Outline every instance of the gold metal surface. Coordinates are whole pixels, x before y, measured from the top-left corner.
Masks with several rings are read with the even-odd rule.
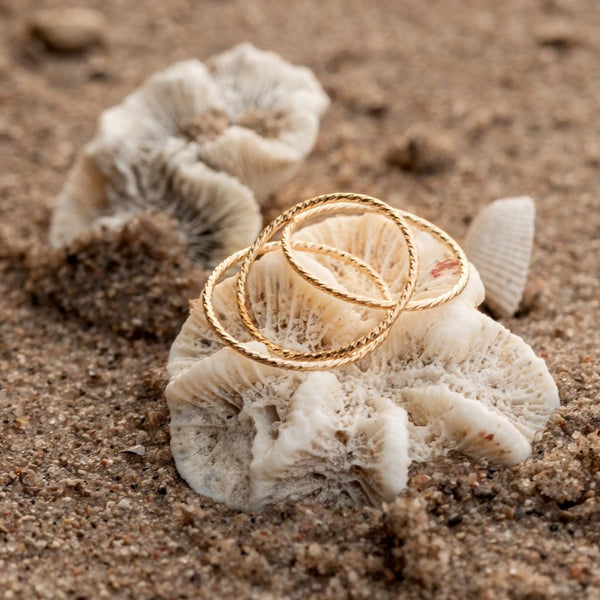
[[[335,193],[316,197],[297,204],[280,215],[262,231],[251,246],[232,255],[217,266],[207,280],[201,296],[202,305],[208,321],[222,341],[228,346],[248,357],[261,363],[276,367],[295,370],[330,370],[358,360],[374,350],[385,340],[398,316],[405,310],[413,311],[429,309],[446,303],[461,293],[468,280],[468,262],[461,248],[447,233],[425,220],[410,213],[396,209],[373,197],[350,193]],[[317,352],[303,352],[284,347],[265,337],[254,320],[247,291],[248,276],[254,263],[261,255],[281,250],[288,263],[300,277],[321,291],[354,305],[385,311],[384,316],[372,330],[341,346]],[[307,220],[332,213],[373,212],[384,216],[393,223],[402,237],[406,248],[406,280],[401,290],[395,297],[380,274],[362,259],[346,251],[320,243],[292,240],[292,233]],[[419,274],[419,257],[414,238],[408,223],[420,230],[427,232],[443,243],[454,257],[460,273],[456,284],[437,297],[411,301]],[[378,298],[353,293],[331,285],[310,272],[299,263],[295,255],[296,250],[331,256],[349,265],[370,279],[382,297]],[[237,264],[241,265],[237,275],[236,288],[236,301],[240,319],[251,337],[265,345],[269,353],[255,351],[229,333],[216,315],[212,301],[215,286],[223,275]],[[281,230],[281,241],[269,241]]]

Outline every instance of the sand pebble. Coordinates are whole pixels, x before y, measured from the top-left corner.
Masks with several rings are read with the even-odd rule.
[[[125,510],[128,510],[132,508],[132,504],[130,500],[127,498],[122,498],[116,505],[117,508]]]
[[[179,502],[174,505],[174,513],[177,520],[181,525],[195,525],[201,522],[205,516],[205,512],[199,507],[195,505]]]
[[[138,444],[127,448],[123,450],[124,453],[135,454],[142,457],[146,455],[146,450],[145,446],[141,444]]]
[[[81,51],[104,42],[107,25],[105,17],[98,11],[82,8],[58,8],[54,9],[40,10],[34,12],[29,19],[29,28],[32,33],[44,42],[49,49],[64,52],[72,52]]]
[[[8,53],[4,47],[0,46],[0,77],[5,76],[9,72],[10,68],[10,61]]]
[[[328,90],[334,100],[348,107],[354,112],[368,114],[375,117],[379,117],[386,113],[390,108],[390,104],[385,92],[380,86],[373,82],[368,81],[362,82],[361,87],[348,85],[346,75],[340,75],[332,80],[333,81]]]
[[[442,133],[423,130],[415,130],[409,132],[397,143],[391,145],[386,152],[385,159],[387,164],[398,167],[403,170],[420,174],[428,174],[442,171],[454,164],[455,156],[455,149],[452,140]]]
[[[541,24],[535,29],[534,36],[536,41],[539,46],[548,46],[563,50],[577,45],[580,41],[577,30],[572,27],[568,22],[560,20],[556,21],[552,21]]]

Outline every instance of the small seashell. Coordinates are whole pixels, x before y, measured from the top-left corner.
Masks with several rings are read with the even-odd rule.
[[[535,206],[533,201],[528,195],[497,200],[482,209],[473,220],[467,232],[463,245],[469,259],[477,269],[485,288],[485,303],[495,315],[509,317],[515,314],[522,299],[529,270],[534,234]]]
[[[475,308],[483,299],[483,285],[474,269],[465,290],[446,304],[416,312],[404,311],[392,326],[387,340],[360,361],[326,371],[290,371],[258,363],[223,345],[207,321],[200,302],[196,303],[171,349],[168,367],[170,380],[165,392],[171,415],[171,443],[176,465],[183,478],[199,493],[241,510],[257,510],[276,502],[308,497],[317,502],[344,504],[375,504],[390,501],[407,485],[408,469],[412,461],[429,461],[452,450],[510,465],[528,457],[534,435],[543,427],[558,402],[558,392],[545,364],[521,339]],[[258,327],[270,339],[289,348],[312,352],[354,339],[357,333],[370,330],[381,317],[381,311],[357,308],[321,291],[293,273],[282,256],[272,253],[255,263],[248,281],[249,298]],[[384,218],[370,215],[330,218],[295,232],[295,238],[336,247],[364,259],[383,276],[393,292],[401,288],[406,254],[403,242],[391,235]],[[437,289],[440,280],[456,278],[445,246],[427,232],[415,232],[421,264],[415,295],[418,299]],[[216,285],[213,303],[234,336],[244,341],[244,328],[232,308],[236,301],[235,276]],[[318,261],[305,254],[304,262],[322,278],[355,293],[357,286],[350,272],[341,272],[326,258]],[[247,346],[264,352],[262,344],[248,341]]]
[[[107,26],[105,17],[99,11],[78,7],[67,8],[45,9],[34,12],[30,18],[29,27],[32,33],[37,36],[52,50],[63,52],[74,52],[84,50],[90,47],[103,43]]]

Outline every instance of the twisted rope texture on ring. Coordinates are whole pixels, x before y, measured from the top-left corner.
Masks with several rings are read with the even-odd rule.
[[[437,307],[451,300],[462,292],[468,280],[468,261],[460,246],[444,231],[427,221],[410,213],[393,208],[376,198],[352,193],[338,193],[311,198],[296,205],[278,217],[261,232],[251,247],[236,253],[221,263],[213,272],[206,283],[201,297],[203,309],[210,324],[225,344],[248,357],[261,363],[291,370],[329,370],[360,359],[378,347],[388,335],[391,327],[403,310],[414,311]],[[306,281],[321,291],[351,303],[379,309],[387,309],[386,315],[374,329],[344,346],[321,352],[300,352],[279,346],[264,336],[251,316],[246,284],[250,269],[258,257],[281,248],[289,265]],[[398,298],[391,302],[387,285],[371,266],[352,254],[321,244],[310,244],[290,241],[290,231],[300,222],[331,212],[350,210],[373,211],[385,215],[397,225],[404,239],[408,256],[407,280]],[[407,222],[437,238],[455,256],[460,275],[455,285],[440,296],[416,301],[410,301],[416,285],[418,270],[418,252]],[[292,253],[292,248],[334,256],[349,264],[371,279],[384,297],[384,302],[356,295],[334,288],[299,266]],[[214,288],[223,274],[240,262],[242,263],[237,277],[236,300],[241,321],[253,339],[264,343],[271,354],[264,354],[251,349],[230,334],[216,316],[212,302]],[[283,226],[282,241],[268,242]]]

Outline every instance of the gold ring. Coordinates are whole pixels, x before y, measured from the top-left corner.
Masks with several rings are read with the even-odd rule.
[[[393,324],[403,310],[416,311],[432,308],[448,302],[462,292],[469,280],[468,261],[462,249],[448,234],[428,221],[410,213],[396,209],[373,197],[350,193],[335,193],[316,197],[297,204],[283,213],[262,231],[251,246],[232,255],[220,263],[209,276],[201,295],[202,308],[210,325],[225,344],[253,360],[275,367],[296,370],[326,370],[336,368],[360,359],[375,349],[385,340]],[[262,255],[281,249],[287,262],[301,278],[320,290],[341,300],[372,309],[385,310],[385,315],[376,327],[345,345],[318,352],[302,352],[283,347],[265,337],[252,317],[247,286],[248,277],[253,264]],[[321,243],[292,239],[293,232],[308,219],[335,211],[374,212],[384,215],[396,225],[405,241],[408,255],[406,281],[395,298],[380,273],[364,260],[347,251]],[[445,246],[456,259],[452,264],[459,268],[459,278],[452,287],[436,297],[419,300],[410,300],[417,286],[419,253],[409,224],[432,235]],[[380,299],[352,293],[331,285],[312,274],[299,263],[294,254],[295,250],[327,255],[340,260],[368,277],[378,290]],[[213,304],[214,290],[218,282],[231,268],[241,263],[236,282],[236,303],[241,321],[252,339],[265,345],[267,352],[255,350],[229,333],[217,316]],[[272,242],[271,238],[281,230],[281,240]]]
[[[424,219],[406,211],[400,211],[404,218],[413,224],[419,229],[432,235],[444,244],[456,258],[456,265],[459,269],[460,275],[455,285],[444,293],[436,297],[410,301],[406,307],[406,311],[416,311],[430,309],[445,304],[457,296],[463,291],[467,284],[469,279],[469,263],[464,251],[456,241],[443,230],[435,225]]]
[[[418,272],[418,254],[411,231],[399,212],[380,200],[365,195],[336,193],[316,197],[297,204],[280,215],[259,234],[242,263],[238,274],[237,285],[237,299],[238,311],[244,325],[254,339],[263,343],[274,354],[290,360],[318,361],[326,359],[345,358],[350,357],[349,363],[357,351],[365,345],[373,349],[383,342],[391,327],[406,305],[415,288]],[[408,254],[407,280],[401,292],[378,325],[368,333],[360,336],[348,344],[333,349],[316,352],[301,352],[282,347],[265,337],[251,317],[246,287],[250,268],[255,261],[265,243],[278,231],[298,214],[325,204],[354,204],[364,209],[383,213],[395,223],[405,240]]]
[[[324,288],[336,297],[372,308],[390,308],[394,302],[391,291],[389,287],[378,272],[370,265],[363,260],[349,252],[324,244],[300,240],[288,241],[287,245],[291,253],[291,249],[311,252],[336,257],[365,275],[373,282],[386,301],[376,303],[372,298],[364,296],[350,294],[339,288],[334,287],[322,282]],[[300,266],[301,272],[299,272],[302,278],[310,282],[315,281],[322,281]],[[281,247],[285,256],[286,248],[283,242],[283,230],[282,232]]]
[[[322,290],[342,299],[371,308],[382,309],[387,309],[393,306],[393,300],[378,301],[372,298],[353,294],[334,288],[311,273],[299,264],[292,250],[291,237],[297,226],[310,219],[327,212],[334,212],[345,206],[340,204],[332,206],[323,205],[303,212],[295,216],[282,230],[281,236],[282,250],[291,267],[303,278]],[[417,228],[434,236],[456,257],[455,261],[460,273],[459,278],[453,287],[436,297],[410,301],[404,309],[410,311],[417,311],[436,307],[448,302],[462,292],[468,281],[468,260],[462,248],[444,231],[430,222],[409,212],[397,210],[403,217]],[[373,267],[363,262],[360,269],[373,278],[372,272],[376,272]]]
[[[289,370],[305,371],[334,369],[364,357],[377,347],[382,340],[376,340],[369,345],[366,345],[345,357],[318,361],[312,361],[292,360],[259,352],[250,348],[244,343],[232,336],[225,328],[215,313],[212,299],[216,285],[223,275],[247,256],[248,247],[232,255],[223,261],[214,269],[206,282],[201,295],[201,304],[208,321],[212,328],[226,345],[249,358],[263,364]],[[271,242],[262,247],[260,255],[277,250],[281,247],[280,242]]]

